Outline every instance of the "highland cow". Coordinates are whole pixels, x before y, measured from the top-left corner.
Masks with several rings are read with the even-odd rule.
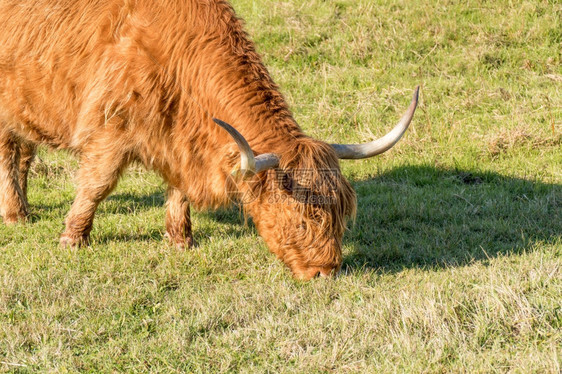
[[[25,220],[28,214],[26,194],[28,170],[38,144],[69,150],[80,158],[76,197],[65,221],[66,227],[60,238],[61,245],[87,245],[97,205],[111,193],[127,164],[137,161],[158,172],[168,184],[166,208],[166,237],[181,248],[193,244],[189,205],[202,209],[229,205],[232,196],[252,196],[242,199],[244,212],[249,215],[271,251],[291,269],[295,277],[304,279],[337,273],[342,263],[341,245],[347,219],[356,213],[355,193],[347,180],[339,175],[339,159],[356,159],[370,157],[385,151],[400,139],[412,119],[417,103],[417,90],[406,114],[388,135],[371,143],[356,145],[329,144],[306,136],[297,124],[230,5],[222,0],[99,0],[85,1],[63,0],[5,0],[0,3],[0,210],[5,224]],[[295,177],[300,171],[306,171],[306,178]]]

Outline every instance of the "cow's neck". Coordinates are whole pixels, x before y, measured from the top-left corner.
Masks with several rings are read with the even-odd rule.
[[[184,45],[183,54],[169,55],[169,59],[157,60],[166,67],[166,73],[174,72],[177,80],[174,85],[179,98],[173,123],[171,152],[165,152],[166,164],[180,163],[181,167],[166,169],[166,165],[161,166],[168,179],[182,185],[188,184],[187,178],[195,178],[195,169],[201,178],[215,179],[208,183],[221,183],[216,174],[227,175],[239,160],[235,153],[237,149],[233,140],[227,132],[212,121],[213,116],[229,123],[245,137],[256,154],[267,153],[283,153],[295,147],[295,143],[305,136],[291,115],[286,103],[248,38],[229,5],[221,3],[209,8],[200,8],[191,21],[193,33],[187,30],[175,41],[174,46]]]

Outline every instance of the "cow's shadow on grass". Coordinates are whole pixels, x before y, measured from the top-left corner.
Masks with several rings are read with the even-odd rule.
[[[429,166],[403,166],[366,180],[352,182],[357,193],[358,208],[356,221],[344,238],[345,248],[343,270],[348,272],[366,268],[389,272],[414,267],[431,268],[449,266],[459,266],[505,254],[516,254],[533,250],[538,243],[552,243],[560,240],[562,233],[562,185],[537,182],[502,176],[496,173],[477,173],[458,170],[441,169]]]
[[[152,229],[147,232],[131,233],[114,233],[108,232],[98,235],[97,242],[102,244],[114,241],[125,241],[129,240],[150,241],[158,241],[165,240],[164,236],[165,224],[163,215],[165,210],[165,195],[164,191],[159,191],[146,195],[140,195],[128,193],[119,193],[110,195],[100,207],[98,213],[119,214],[134,214],[135,212],[154,208],[161,210],[162,217],[161,222],[156,222],[160,229]],[[206,238],[215,235],[219,235],[228,236],[234,239],[242,237],[248,234],[249,227],[244,225],[244,218],[240,209],[235,207],[225,209],[219,209],[214,211],[192,212],[193,230],[195,245],[199,245]]]
[[[107,197],[106,202],[116,202],[116,207],[110,208],[113,213],[126,214],[139,208],[145,209],[157,207],[160,208],[164,206],[165,200],[165,196],[164,192],[157,191],[146,195],[139,195],[127,192],[123,193],[116,193]]]
[[[562,185],[538,182],[503,176],[493,172],[481,173],[437,168],[430,166],[403,166],[365,180],[351,180],[357,193],[358,205],[356,222],[344,236],[344,272],[352,272],[367,268],[385,272],[415,267],[428,268],[463,265],[504,254],[516,254],[533,250],[538,243],[551,243],[562,240]],[[197,243],[208,237],[223,235],[238,238],[246,236],[254,227],[244,225],[244,219],[238,207],[198,213],[194,227],[194,237]],[[119,193],[110,196],[99,211],[113,214],[126,214],[153,208],[164,210],[165,197],[162,190],[146,195]],[[164,225],[163,219],[157,228],[145,232],[123,234],[107,232],[96,238],[99,243],[122,240],[163,241]]]

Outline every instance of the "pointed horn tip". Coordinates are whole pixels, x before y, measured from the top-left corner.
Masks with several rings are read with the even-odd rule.
[[[225,128],[225,125],[229,125],[227,124],[223,121],[220,120],[216,118],[212,118],[213,121],[220,126],[224,128]]]
[[[414,112],[417,109],[419,97],[420,86],[418,84],[415,89],[413,95],[408,111],[405,113],[411,113],[412,117]]]

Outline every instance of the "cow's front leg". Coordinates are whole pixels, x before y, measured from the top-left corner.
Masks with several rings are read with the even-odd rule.
[[[28,175],[29,169],[34,159],[36,152],[36,145],[32,143],[21,141],[20,144],[20,149],[19,172],[19,183],[25,200],[27,203],[27,195]]]
[[[12,224],[26,219],[28,213],[27,204],[25,197],[18,180],[18,170],[20,155],[20,150],[18,141],[11,133],[0,124],[0,212],[5,224]]]
[[[167,191],[166,214],[166,237],[179,248],[191,247],[193,243],[189,203],[185,195],[175,188],[170,186]]]
[[[66,228],[60,239],[61,245],[76,246],[88,244],[90,231],[91,231],[95,212],[99,203],[106,198],[116,185],[119,178],[129,160],[127,153],[122,149],[118,149],[121,143],[115,138],[109,138],[91,144],[82,154],[80,168],[78,172],[78,183],[77,194],[70,211],[65,221]]]

